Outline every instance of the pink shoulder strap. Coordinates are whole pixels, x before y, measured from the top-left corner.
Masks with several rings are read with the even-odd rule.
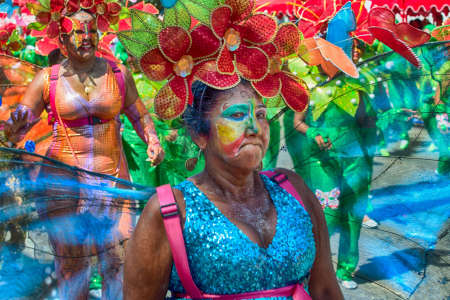
[[[188,294],[195,299],[202,299],[203,297],[202,293],[195,284],[192,278],[189,266],[181,225],[178,208],[174,198],[171,186],[168,184],[158,187],[156,189],[160,205],[161,214],[163,219],[175,266],[182,284]]]
[[[51,111],[49,114],[48,119],[48,123],[51,124],[55,122],[55,119],[57,115],[56,108],[55,100],[56,94],[56,88],[58,80],[60,67],[60,64],[56,64],[51,67],[50,79],[49,92],[49,98]]]
[[[288,179],[289,178],[285,175],[286,174],[274,172],[276,171],[267,170],[260,173],[267,176],[271,179],[276,182],[284,189],[295,198],[297,199],[300,204],[304,207],[303,201],[297,191]]]
[[[119,87],[120,92],[122,101],[122,108],[124,108],[125,100],[125,95],[126,97],[125,90],[125,83],[123,74],[118,66],[115,62],[108,60],[107,61],[108,63],[112,69]]]

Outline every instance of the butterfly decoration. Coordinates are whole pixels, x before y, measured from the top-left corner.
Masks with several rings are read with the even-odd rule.
[[[322,207],[324,210],[327,206],[328,207],[332,209],[337,209],[339,206],[339,198],[340,192],[339,188],[335,187],[330,191],[328,192],[324,192],[318,189],[316,189],[315,194],[318,200],[319,200]]]

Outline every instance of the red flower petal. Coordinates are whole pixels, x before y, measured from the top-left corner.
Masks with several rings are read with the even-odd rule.
[[[50,0],[50,4],[51,12],[61,12],[61,11],[64,7],[64,0]]]
[[[105,32],[109,30],[110,25],[108,19],[103,15],[97,15],[97,26],[100,31]]]
[[[295,111],[300,112],[304,111],[307,106],[309,99],[309,94],[305,84],[299,80],[294,76],[289,75],[288,73],[284,72],[280,73],[281,85],[282,85],[281,90],[281,94],[286,103],[289,107]]]
[[[255,47],[241,47],[235,55],[235,61],[237,69],[242,76],[246,79],[251,81],[256,80],[261,80],[268,72],[269,62],[268,58],[264,52],[260,49]]]
[[[155,98],[155,111],[161,119],[173,119],[181,115],[184,111],[187,105],[188,99],[188,84],[187,80],[177,76],[173,77],[166,85],[162,87]]]
[[[73,24],[71,19],[67,17],[62,17],[60,21],[61,32],[64,33],[68,34],[68,33],[72,32],[73,28]]]
[[[160,81],[167,79],[171,75],[173,71],[173,67],[172,63],[166,60],[160,52],[159,49],[153,49],[144,54],[140,60],[140,65],[142,70],[151,80]]]
[[[277,23],[275,19],[267,15],[259,13],[250,17],[250,18],[243,22],[242,27],[242,38],[252,43],[259,44],[270,42],[275,36],[277,29]]]
[[[231,74],[235,73],[235,67],[233,63],[233,54],[227,49],[228,48],[223,46],[217,60],[217,70],[222,74],[227,74],[231,75]]]
[[[238,23],[250,16],[252,12],[255,5],[255,1],[253,0],[226,0],[224,4],[231,6],[233,12],[232,16],[232,20],[234,23]]]
[[[76,12],[80,9],[80,6],[78,0],[70,0],[65,4],[66,14],[72,14]]]
[[[107,13],[112,16],[118,16],[120,13],[121,9],[121,5],[119,3],[115,2],[111,2],[107,4]]]
[[[60,32],[59,28],[59,24],[57,22],[53,21],[51,22],[50,22],[47,28],[47,34],[49,38],[55,38],[59,36],[59,32]]]
[[[237,73],[231,74],[233,75],[223,74],[219,73],[217,69],[215,60],[211,60],[204,62],[195,67],[193,73],[195,78],[200,81],[214,88],[219,89],[225,89],[230,88],[236,86],[240,82],[240,78]]]
[[[164,56],[170,61],[174,63],[180,60],[182,56],[188,52],[191,45],[191,41],[189,33],[184,29],[180,27],[174,26],[164,28],[158,35],[160,49]]]
[[[257,92],[263,97],[267,98],[271,98],[274,97],[279,94],[281,87],[281,83],[279,74],[272,75],[268,74],[263,80],[259,81],[252,81],[252,85]]]
[[[94,3],[94,1],[92,0],[80,0],[80,4],[81,8],[85,9],[89,9],[93,7]]]
[[[273,43],[274,43],[278,50],[278,55],[281,57],[285,57],[290,55],[296,53],[300,44],[300,40],[301,38],[300,33],[298,29],[294,24],[290,23],[285,23],[280,25],[277,33]]]
[[[189,54],[194,58],[200,58],[209,56],[214,54],[218,51],[220,46],[220,42],[218,38],[214,35],[212,31],[208,26],[204,25],[200,25],[195,27],[191,33],[192,45]]]
[[[218,38],[223,38],[227,29],[231,26],[231,20],[232,10],[230,7],[226,6],[222,6],[217,8],[212,12],[210,20],[211,20],[211,26],[213,31]]]
[[[107,18],[110,25],[113,25],[118,23],[119,19],[119,15],[114,16],[108,15]]]
[[[48,24],[50,22],[51,18],[51,14],[48,12],[40,12],[36,17],[36,21],[42,24]]]
[[[273,43],[269,43],[262,45],[258,46],[258,48],[259,48],[265,52],[269,57],[271,57],[277,54],[278,50]]]

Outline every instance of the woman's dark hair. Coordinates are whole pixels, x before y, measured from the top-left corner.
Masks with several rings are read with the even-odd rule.
[[[192,84],[193,104],[188,106],[182,116],[182,118],[190,132],[196,135],[201,135],[205,136],[209,135],[210,127],[210,123],[207,118],[207,114],[211,111],[216,103],[217,93],[223,92],[222,90],[218,90],[211,87],[199,81],[197,81]]]

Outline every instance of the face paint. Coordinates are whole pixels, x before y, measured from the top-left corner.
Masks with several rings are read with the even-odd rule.
[[[222,107],[222,112],[216,123],[216,129],[219,140],[223,147],[225,153],[232,156],[236,156],[245,138],[245,134],[246,130],[252,130],[256,133],[262,130],[258,120],[258,116],[261,112],[259,111],[263,110],[263,116],[265,119],[265,108],[261,109],[262,108],[255,109],[256,105],[256,101],[252,99],[247,103],[234,104],[226,108]]]
[[[94,47],[97,47],[98,43],[98,35],[96,21],[95,19],[91,20],[88,22],[82,22],[77,19],[71,19],[73,24],[73,30],[71,34],[71,42],[75,45],[76,49],[81,47],[84,40],[89,39]]]

